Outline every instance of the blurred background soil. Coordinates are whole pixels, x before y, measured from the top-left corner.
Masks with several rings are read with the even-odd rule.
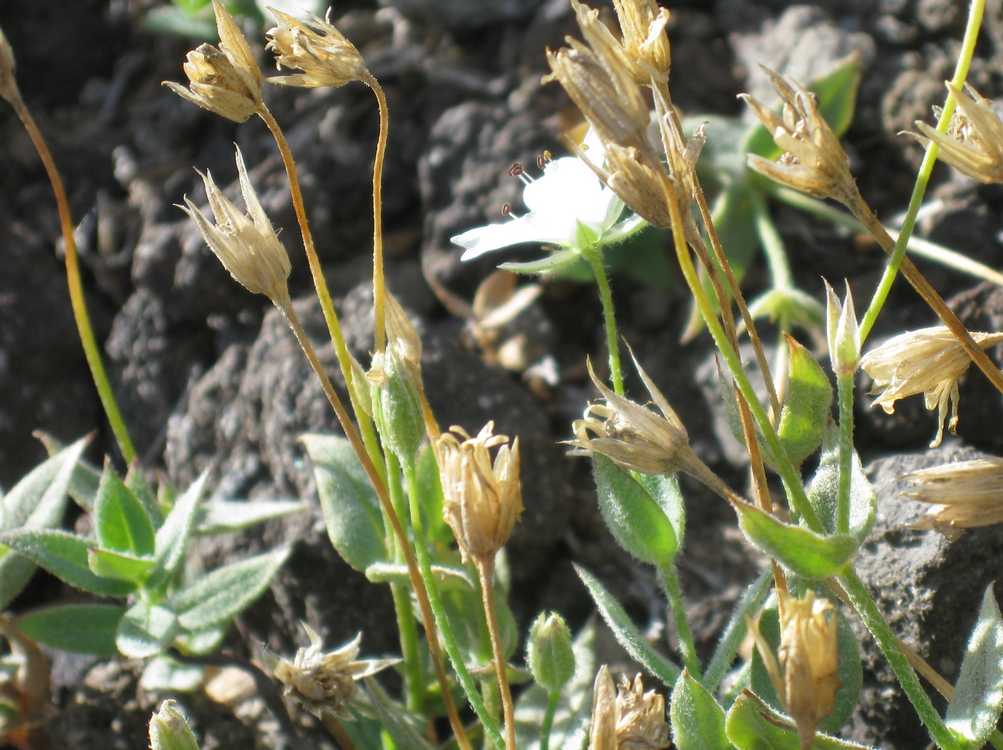
[[[91,315],[143,463],[183,485],[211,465],[218,492],[229,497],[314,497],[311,472],[296,436],[306,431],[337,431],[332,415],[286,329],[265,301],[234,284],[175,205],[185,195],[205,200],[194,167],[210,170],[222,186],[234,181],[233,142],[240,145],[262,200],[293,258],[292,290],[315,342],[327,341],[302,254],[282,165],[261,122],[234,125],[185,103],[161,86],[162,80],[184,80],[179,66],[192,41],[143,31],[139,20],[153,3],[133,0],[0,1],[0,23],[17,54],[19,83],[62,168],[74,212]],[[520,321],[529,376],[490,366],[425,282],[428,277],[466,301],[499,261],[539,257],[539,248],[513,249],[464,265],[449,236],[501,217],[505,202],[521,209],[519,181],[506,174],[513,161],[533,165],[544,148],[561,154],[559,133],[575,114],[558,86],[541,86],[546,50],[575,29],[567,0],[345,0],[333,16],[387,90],[392,118],[383,206],[389,283],[423,331],[425,382],[441,423],[476,430],[488,419],[523,441],[525,514],[510,548],[514,611],[524,627],[541,608],[558,609],[578,627],[593,610],[569,563],[575,559],[597,574],[656,636],[665,614],[654,579],[618,550],[598,519],[587,461],[565,458],[560,442],[593,393],[584,373],[585,356],[604,362],[599,306],[591,286],[562,281],[548,284]],[[941,101],[963,31],[966,5],[952,0],[696,0],[672,3],[673,97],[686,114],[740,115],[737,91],[763,92],[762,62],[807,82],[855,50],[864,64],[857,114],[845,141],[863,193],[883,218],[904,210],[921,150],[897,134]],[[0,486],[8,488],[45,454],[31,432],[40,428],[66,440],[97,430],[91,458],[116,454],[82,357],[67,298],[55,208],[41,166],[11,111],[0,108]],[[976,373],[963,385],[959,434],[938,451],[927,450],[934,420],[911,402],[890,418],[858,399],[858,448],[880,489],[881,523],[860,564],[902,633],[952,679],[982,591],[996,577],[1003,536],[991,529],[952,542],[903,530],[902,514],[914,512],[895,489],[902,472],[950,456],[1003,451],[1003,401]],[[266,89],[268,103],[286,129],[300,167],[308,210],[351,348],[364,363],[371,345],[370,168],[378,120],[370,91],[352,84],[339,90]],[[288,654],[298,644],[297,621],[306,619],[331,643],[363,630],[368,651],[393,650],[389,597],[342,564],[329,546],[318,511],[199,549],[207,566],[281,540],[298,539],[294,555],[266,596],[241,619],[240,631]],[[683,418],[699,453],[738,487],[745,483],[743,467],[719,442],[724,417],[714,380],[710,338],[679,344],[689,300],[671,274],[646,285],[621,274],[612,281],[623,334]],[[138,689],[131,665],[96,665],[59,656],[53,746],[122,748],[141,747],[153,697]],[[687,483],[689,526],[682,576],[701,650],[708,653],[735,599],[763,562],[741,542],[729,509]],[[848,279],[862,307],[882,269],[881,251],[792,209],[774,209],[800,287],[821,299],[822,279]],[[1001,193],[938,169],[921,233],[997,268],[1003,259]],[[886,747],[921,747],[924,735],[865,638],[866,687],[853,735]],[[948,270],[920,264],[973,329],[1003,330],[1003,295]],[[986,96],[1003,92],[1003,6],[992,2],[969,80]],[[254,743],[254,720],[188,698],[207,749]],[[904,284],[898,284],[874,339],[934,321]],[[17,606],[23,608],[64,595],[58,583],[39,575]],[[751,297],[767,286],[760,260],[745,280]]]

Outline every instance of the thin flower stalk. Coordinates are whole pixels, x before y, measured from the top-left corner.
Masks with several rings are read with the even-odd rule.
[[[363,82],[371,89],[377,100],[379,113],[379,131],[373,167],[372,187],[374,232],[373,239],[373,284],[375,339],[375,351],[381,351],[385,344],[385,287],[383,249],[382,192],[382,181],[389,126],[389,110],[384,90],[375,76],[369,75],[362,78]]]
[[[686,613],[682,590],[674,560],[670,560],[660,567],[660,579],[669,602],[683,663],[685,667],[693,677],[699,681],[703,672],[699,657],[696,650],[694,638]]]
[[[501,699],[504,723],[506,750],[516,750],[515,724],[514,709],[508,677],[506,660],[502,648],[495,608],[493,587],[494,561],[485,559],[476,562],[484,612],[490,639],[495,672]]]
[[[101,403],[124,461],[130,465],[136,458],[136,450],[111,386],[92,327],[82,284],[73,222],[62,178],[43,135],[31,113],[23,101],[13,76],[13,65],[11,64],[8,78],[3,79],[3,96],[11,105],[26,131],[42,163],[51,186],[56,204],[64,246],[64,260],[69,296],[74,319],[85,357]],[[0,31],[0,43],[7,44]]]

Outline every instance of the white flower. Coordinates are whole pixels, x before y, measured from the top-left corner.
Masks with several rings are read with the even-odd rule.
[[[461,260],[468,261],[495,250],[524,243],[540,243],[557,245],[566,248],[580,248],[585,244],[607,244],[621,240],[643,225],[644,221],[634,214],[618,222],[625,206],[621,199],[602,182],[593,170],[582,159],[573,156],[552,160],[545,164],[542,177],[533,179],[520,170],[514,172],[526,185],[522,198],[529,212],[502,222],[472,229],[451,238],[452,242],[464,248]],[[603,147],[596,134],[590,130],[584,144],[587,156],[598,165],[602,164],[604,156]]]

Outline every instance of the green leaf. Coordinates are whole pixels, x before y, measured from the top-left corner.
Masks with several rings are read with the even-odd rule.
[[[103,596],[124,596],[134,590],[135,586],[122,581],[107,579],[95,575],[88,565],[88,551],[93,548],[93,543],[81,537],[57,530],[19,530],[0,534],[0,542],[29,559],[72,587]]]
[[[128,470],[125,480],[125,485],[141,504],[155,529],[160,527],[164,519],[163,510],[158,501],[155,489],[149,482],[138,463],[134,463]]]
[[[185,631],[176,636],[175,643],[184,653],[195,655],[205,655],[217,650],[224,640],[227,630],[227,625],[222,625],[196,631]]]
[[[328,536],[338,553],[353,569],[362,572],[372,563],[387,559],[382,520],[376,495],[349,442],[340,436],[309,434],[300,437],[314,465],[314,472]]]
[[[138,586],[142,586],[156,565],[152,558],[142,558],[127,554],[103,549],[93,548],[88,551],[88,563],[91,571],[102,578],[111,579],[133,583]]]
[[[972,749],[983,747],[997,725],[1003,706],[1003,620],[990,583],[985,592],[979,614],[967,647],[956,686],[954,696],[948,706],[945,719],[948,727],[964,738]]]
[[[391,699],[375,679],[368,677],[363,679],[371,700],[371,705],[381,724],[399,748],[411,750],[433,750],[432,745],[423,737],[424,723],[423,718],[409,713],[402,705]]]
[[[150,746],[151,750],[199,750],[200,746],[188,723],[187,719],[175,701],[167,700],[162,703],[159,710],[150,718],[149,730]]]
[[[797,467],[818,449],[831,416],[832,388],[827,375],[811,354],[811,353],[788,334],[785,339],[789,350],[788,385],[782,408],[778,432],[781,442],[791,462]]]
[[[163,592],[179,569],[196,521],[199,505],[205,493],[208,471],[205,471],[197,478],[174,504],[155,536],[155,558],[156,566],[147,583],[147,587],[152,591]]]
[[[116,646],[121,654],[130,658],[149,658],[162,652],[179,631],[178,615],[170,606],[153,605],[140,600],[125,612],[116,631]]]
[[[749,303],[748,308],[751,316],[755,319],[765,318],[782,330],[789,331],[796,327],[820,337],[824,336],[825,316],[825,308],[813,297],[795,287],[776,287],[767,291]],[[762,213],[759,220],[772,221],[764,203],[760,203]]]
[[[761,607],[769,592],[773,581],[770,570],[764,570],[757,579],[746,590],[742,596],[736,603],[726,627],[721,635],[712,657],[704,672],[703,683],[713,691],[717,689],[725,675],[747,633],[746,617],[751,616]]]
[[[654,565],[663,565],[672,560],[678,550],[678,543],[672,524],[666,514],[652,496],[646,487],[629,473],[604,456],[595,454],[592,461],[593,472],[601,515],[608,529],[622,548],[639,560]]]
[[[571,270],[575,265],[582,262],[579,252],[573,248],[555,251],[544,257],[533,261],[523,262],[510,262],[499,265],[499,269],[521,274],[542,275]]]
[[[645,638],[618,601],[601,583],[596,577],[580,566],[574,565],[575,571],[586,586],[602,617],[620,644],[631,657],[667,686],[673,686],[681,673],[681,669],[657,651]]]
[[[731,746],[725,734],[725,712],[712,695],[695,679],[685,669],[674,686],[671,696],[670,717],[674,747],[678,750],[730,750]]]
[[[595,621],[591,618],[575,637],[573,646],[575,669],[572,679],[560,692],[550,737],[549,747],[555,750],[562,748],[576,749],[584,746],[591,713],[591,692],[597,667],[595,649]],[[519,694],[515,709],[516,734],[517,738],[516,746],[522,750],[539,750],[540,729],[547,702],[547,691],[538,685],[532,685]]]
[[[438,466],[434,452],[430,445],[425,445],[419,454],[416,469],[416,480],[420,497],[419,508],[422,516],[426,537],[429,544],[449,545],[453,539],[452,533],[444,518],[443,509],[444,502]]]
[[[63,449],[34,469],[14,486],[0,501],[0,519],[3,530],[48,528],[59,525],[65,513],[66,499],[75,469],[88,439],[84,438]],[[25,589],[35,570],[35,566],[30,560],[3,547],[0,551],[0,609],[4,609]]]
[[[817,95],[819,110],[832,129],[836,137],[842,135],[852,122],[861,75],[859,55],[854,53],[837,63],[831,72],[817,79],[807,87]],[[774,142],[770,133],[761,124],[757,124],[748,133],[743,145],[743,151],[760,155],[768,159],[774,159],[780,156],[781,150]]]
[[[806,490],[808,498],[828,533],[833,533],[836,527],[839,469],[839,428],[831,423],[823,441],[823,447],[818,467]],[[850,496],[850,534],[863,542],[870,532],[876,519],[877,494],[865,473],[858,454],[854,450],[852,454]]]
[[[678,475],[651,475],[639,474],[637,478],[662,510],[672,527],[679,549],[683,548],[686,524],[686,514],[685,503],[678,479]]]
[[[153,692],[192,692],[198,689],[203,684],[205,677],[205,669],[197,665],[182,663],[164,654],[160,654],[151,659],[144,669],[140,681],[140,686],[145,690]]]
[[[745,689],[733,704],[726,717],[726,731],[728,739],[737,750],[801,750],[800,740],[793,722],[787,717],[774,711],[753,693]],[[811,750],[869,750],[866,746],[842,740],[819,733],[811,746]]]
[[[76,462],[73,474],[71,478],[68,490],[71,498],[84,510],[89,512],[93,510],[94,502],[100,481],[101,472],[91,463],[81,458]],[[42,442],[50,457],[55,456],[66,447],[63,443],[44,431],[38,431],[33,434]],[[90,440],[89,436],[83,439],[86,442]]]
[[[461,566],[432,564],[430,568],[437,583],[444,590],[462,589],[468,591],[476,591],[476,585],[467,568]],[[375,583],[398,583],[405,586],[411,586],[409,570],[405,564],[401,563],[384,562],[372,563],[364,572],[368,581]]]
[[[857,707],[863,677],[858,641],[851,626],[838,608],[835,612],[837,631],[838,665],[837,671],[840,682],[832,712],[821,720],[818,727],[821,732],[838,733]],[[757,649],[753,653],[751,677],[751,689],[776,710],[783,709]],[[775,604],[763,610],[759,622],[760,632],[776,654],[780,643],[780,634],[778,610]]]
[[[18,631],[40,644],[61,651],[107,657],[116,655],[115,635],[118,624],[126,610],[121,606],[101,604],[65,604],[46,607],[29,612],[19,617],[15,623]]]
[[[803,527],[784,523],[775,517],[748,503],[736,502],[734,506],[738,512],[740,528],[753,545],[797,574],[810,579],[825,578],[836,575],[853,559],[861,541],[849,534],[837,534],[823,536]]]
[[[311,504],[304,501],[278,500],[247,500],[233,501],[213,499],[204,504],[199,514],[195,534],[202,536],[214,535],[240,531],[258,524],[308,510]]]
[[[291,547],[283,547],[260,555],[234,563],[213,571],[175,594],[169,601],[169,606],[178,613],[180,623],[186,630],[201,630],[227,621],[248,606],[264,592],[275,574],[291,553]]]
[[[113,468],[107,463],[101,479],[94,511],[94,520],[98,542],[104,549],[131,554],[140,557],[152,555],[155,547],[155,534],[152,521],[142,503],[116,474]]]

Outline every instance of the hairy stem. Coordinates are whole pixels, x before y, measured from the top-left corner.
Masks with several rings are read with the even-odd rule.
[[[751,617],[762,605],[769,593],[770,572],[763,572],[748,588],[736,604],[728,623],[709,662],[703,678],[703,686],[713,694],[727,673],[746,634],[746,617]]]
[[[779,289],[787,289],[793,285],[793,278],[787,254],[781,237],[769,213],[764,200],[754,191],[750,190],[754,205],[754,216],[756,231],[765,253],[773,287]]]
[[[614,391],[619,395],[624,395],[624,388],[615,311],[612,294],[601,251],[598,247],[592,246],[581,250],[581,254],[585,258],[592,270],[597,286],[603,313],[605,331],[609,356],[609,363],[611,379]]]
[[[386,149],[388,140],[389,114],[385,92],[375,76],[367,75],[362,80],[373,92],[377,100],[379,111],[379,132],[374,161],[372,185],[373,211],[373,283],[375,338],[375,351],[382,351],[385,346],[385,288],[383,252],[382,203],[382,178]]]
[[[680,651],[685,667],[696,680],[701,680],[702,668],[696,649],[691,629],[686,614],[684,600],[674,559],[659,567],[661,580],[672,611]]]
[[[492,582],[494,565],[493,560],[484,559],[476,562],[482,597],[482,601],[491,644],[495,672],[501,699],[504,722],[506,750],[516,750],[514,710],[507,673],[507,665],[502,649],[497,622]]]
[[[55,163],[46,141],[29,110],[19,96],[10,100],[42,163],[52,188],[58,212],[65,253],[65,267],[71,307],[85,357],[101,403],[124,460],[130,465],[136,457],[135,448],[110,384],[94,334],[86,304],[79,268],[78,254],[69,204],[61,175]]]
[[[552,731],[553,724],[560,695],[560,691],[549,691],[547,697],[547,703],[540,731],[540,750],[549,750],[550,735]]]
[[[852,373],[837,375],[837,382],[839,417],[839,466],[836,517],[836,533],[848,533],[849,529],[854,419],[853,409],[854,395],[854,381]]]

